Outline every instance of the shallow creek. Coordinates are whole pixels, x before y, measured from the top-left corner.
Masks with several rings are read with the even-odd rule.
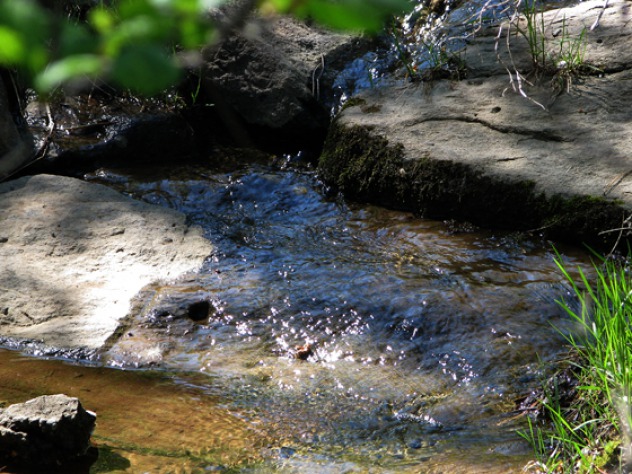
[[[515,411],[515,401],[537,385],[540,365],[563,352],[563,339],[554,328],[571,329],[555,301],[568,290],[555,266],[551,244],[517,235],[483,232],[461,223],[441,223],[375,207],[347,203],[328,195],[312,170],[282,164],[252,164],[215,170],[199,166],[145,170],[141,173],[103,170],[88,178],[144,200],[178,209],[201,227],[217,249],[200,271],[176,282],[163,282],[146,289],[135,302],[133,316],[103,358],[106,367],[74,366],[55,361],[19,358],[15,353],[0,353],[9,384],[0,388],[0,398],[11,403],[42,393],[65,392],[77,396],[99,416],[95,438],[100,458],[90,472],[204,472],[234,465],[239,472],[430,472],[496,473],[520,472],[531,452],[515,431],[525,424]],[[588,257],[575,249],[560,248],[569,266],[584,265]]]
[[[112,186],[139,199],[179,209],[203,229],[217,249],[200,272],[177,282],[165,282],[146,289],[136,302],[134,316],[103,359],[112,367],[161,370],[171,385],[194,391],[212,407],[220,406],[239,416],[244,434],[253,429],[250,458],[265,459],[256,472],[519,472],[531,453],[516,432],[525,422],[514,413],[516,400],[537,385],[540,362],[552,359],[563,351],[563,340],[554,328],[570,329],[555,300],[568,291],[554,264],[551,244],[517,235],[482,232],[463,224],[423,220],[408,214],[330,199],[312,171],[282,165],[257,164],[216,171],[201,167],[156,169],[148,174],[103,170],[88,179]],[[566,262],[573,266],[588,262],[584,253],[563,247]],[[204,439],[220,439],[228,433],[211,427],[193,447],[205,450]]]

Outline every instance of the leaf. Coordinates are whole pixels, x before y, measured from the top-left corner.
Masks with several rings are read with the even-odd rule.
[[[115,24],[115,20],[114,15],[111,9],[106,8],[103,6],[99,6],[90,10],[88,14],[88,22],[98,33],[102,34],[106,34],[110,32],[113,28]]]
[[[59,41],[59,45],[57,54],[62,57],[80,54],[87,54],[95,52],[97,41],[87,28],[80,24],[72,23],[64,23]]]
[[[112,32],[112,33],[104,38],[104,46],[103,51],[107,56],[114,57],[118,55],[121,50],[128,46],[135,44],[145,44],[153,42],[162,43],[167,43],[175,33],[172,21],[172,19],[166,16],[160,17],[155,17],[144,15],[130,18],[120,23]]]
[[[0,26],[0,63],[7,65],[16,65],[22,60],[25,53],[25,46],[20,34],[12,29],[4,26]]]
[[[38,91],[44,93],[48,93],[64,83],[81,76],[94,77],[98,76],[102,71],[104,63],[102,58],[96,55],[85,54],[72,56],[62,59],[53,63],[35,78],[35,86]]]
[[[50,22],[50,18],[42,8],[36,3],[30,0],[23,0],[17,1],[13,0],[0,0],[0,24],[8,25],[19,31],[26,32],[30,32],[34,37],[41,38],[47,35]]]
[[[182,14],[191,15],[196,15],[201,13],[202,9],[200,3],[196,0],[172,0],[173,9],[177,12]]]
[[[282,13],[289,13],[292,8],[292,6],[302,2],[294,2],[294,0],[267,0],[259,2],[259,6],[266,10],[270,11],[275,10]]]
[[[380,30],[384,24],[384,20],[388,17],[387,13],[380,9],[376,9],[370,2],[365,2],[350,0],[340,3],[336,3],[325,0],[311,0],[307,6],[307,15],[319,23],[336,29],[349,30],[362,30],[372,32]]]
[[[186,49],[194,49],[209,42],[212,29],[207,25],[205,25],[193,20],[183,20],[179,22],[180,36],[180,45]]]
[[[159,15],[159,11],[155,4],[150,0],[121,0],[118,10],[122,19],[126,19],[141,16],[155,16]]]
[[[402,14],[411,8],[411,4],[409,0],[291,0],[265,0],[259,3],[264,10],[275,10],[284,13],[290,13],[304,19],[311,18],[322,25],[343,30],[360,30],[372,33],[376,33],[382,29],[385,21],[389,16]]]
[[[145,95],[154,95],[176,83],[180,77],[180,71],[173,59],[165,54],[157,45],[151,44],[128,45],[115,60],[110,77],[121,86]]]

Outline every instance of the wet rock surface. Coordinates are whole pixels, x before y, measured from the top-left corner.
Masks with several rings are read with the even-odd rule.
[[[603,241],[598,232],[619,227],[632,206],[631,142],[629,130],[631,90],[630,85],[629,34],[624,26],[631,15],[624,1],[609,2],[604,11],[603,2],[591,1],[576,6],[544,13],[547,43],[552,48],[561,41],[553,37],[564,27],[574,38],[585,28],[585,62],[605,72],[599,74],[574,76],[562,87],[558,87],[561,76],[537,78],[528,74],[531,60],[526,40],[519,35],[510,37],[510,57],[504,36],[499,43],[499,55],[505,63],[499,63],[495,54],[497,27],[487,27],[471,40],[463,54],[468,70],[467,80],[445,80],[365,91],[342,112],[330,133],[320,165],[325,178],[349,196],[407,209],[432,218],[456,217],[493,227],[549,230],[554,237],[594,243]],[[531,86],[524,80],[523,91],[532,101],[512,89],[506,67],[513,58],[515,68],[537,85]],[[599,26],[591,31],[590,26],[599,18]]]
[[[130,309],[130,301],[145,285],[158,280],[169,281],[198,268],[213,249],[198,229],[189,227],[182,213],[133,200],[106,187],[70,178],[40,175],[7,182],[0,185],[0,257],[3,267],[0,277],[0,335],[5,338],[33,339],[58,348],[78,348],[84,350],[98,350],[115,331]]]
[[[11,465],[34,468],[58,469],[64,464],[85,455],[90,445],[90,437],[95,426],[96,414],[85,410],[78,399],[61,394],[36,397],[24,403],[11,405],[0,412],[0,458]]]
[[[135,117],[118,116],[112,120],[83,122],[75,119],[67,129],[59,129],[52,140],[53,145],[44,158],[32,163],[24,172],[30,175],[39,174],[56,174],[77,177],[105,166],[142,166],[147,164],[177,161],[181,162],[198,158],[198,150],[193,135],[193,130],[187,121],[180,115],[163,113],[142,115]],[[42,141],[48,139],[42,136]]]
[[[103,167],[144,166],[148,164],[181,162],[199,159],[206,145],[201,145],[195,135],[197,130],[208,126],[207,116],[197,120],[184,114],[183,103],[175,103],[176,99],[172,96],[155,99],[142,99],[109,90],[84,92],[75,96],[61,96],[49,104],[41,102],[34,96],[28,96],[24,115],[37,149],[37,159],[31,162],[19,175],[51,174],[79,177]]]

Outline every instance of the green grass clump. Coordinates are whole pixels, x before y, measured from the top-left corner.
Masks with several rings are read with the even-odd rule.
[[[565,299],[558,302],[581,330],[565,336],[572,349],[573,356],[565,368],[546,382],[540,402],[545,420],[529,420],[528,430],[521,434],[534,448],[538,461],[529,466],[537,472],[594,473],[627,472],[628,455],[631,440],[629,435],[632,418],[630,397],[632,390],[632,331],[630,325],[632,314],[632,276],[629,264],[603,258],[594,264],[595,276],[592,280],[579,268],[577,281],[571,276],[558,254],[556,264],[571,286],[573,296],[579,303]],[[575,380],[574,390],[560,389],[557,381],[562,371]]]

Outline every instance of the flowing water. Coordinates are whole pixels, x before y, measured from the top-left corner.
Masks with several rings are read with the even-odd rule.
[[[329,195],[311,170],[287,166],[285,162],[213,170],[202,167],[157,170],[142,176],[130,172],[102,170],[90,179],[107,184],[140,199],[180,210],[203,229],[216,248],[200,272],[176,282],[164,282],[146,289],[135,304],[135,315],[105,358],[114,367],[168,370],[172,381],[217,399],[270,439],[260,472],[519,472],[531,453],[516,432],[526,422],[515,413],[515,401],[537,385],[541,361],[551,360],[563,350],[563,339],[554,328],[571,329],[555,301],[568,291],[553,261],[552,245],[536,238],[479,231],[466,224],[431,221],[373,206],[350,204]],[[563,248],[566,262],[572,266],[587,262],[582,253]]]
[[[324,473],[518,473],[531,457],[530,449],[517,433],[526,423],[516,410],[516,402],[538,385],[542,365],[564,352],[562,332],[573,330],[555,301],[569,291],[554,263],[552,245],[535,236],[480,231],[465,223],[432,221],[372,206],[347,203],[327,191],[313,171],[289,157],[279,162],[213,167],[191,165],[138,171],[104,170],[87,177],[145,201],[180,210],[202,229],[216,248],[199,273],[148,287],[138,298],[127,326],[102,359],[106,367],[76,366],[0,352],[0,402],[13,403],[44,393],[63,392],[80,397],[86,407],[99,413],[94,439],[100,456],[89,472],[210,472],[236,465],[239,472]],[[420,7],[402,21],[401,49],[372,52],[349,64],[334,84],[341,102],[358,90],[408,78],[401,64],[405,56],[415,70],[440,67],[433,52],[444,49],[459,57],[462,41],[479,11],[488,12],[490,22],[504,16],[507,2],[470,2],[453,10],[449,1],[443,16],[424,19]],[[587,265],[587,255],[573,248],[560,248],[568,266]],[[393,64],[399,64],[399,74],[392,75]]]

